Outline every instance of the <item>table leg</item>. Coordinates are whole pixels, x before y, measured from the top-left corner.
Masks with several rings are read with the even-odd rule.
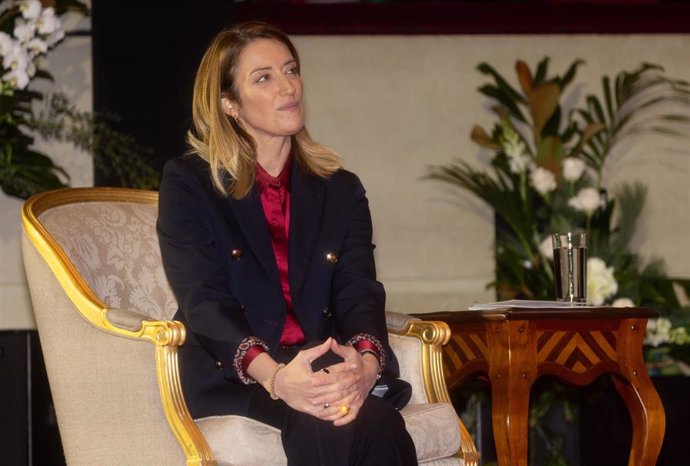
[[[529,392],[531,383],[511,383],[508,376],[497,380],[492,380],[492,421],[494,437],[499,466],[528,466],[528,430]],[[527,395],[517,395],[518,391]],[[523,385],[519,389],[515,385]]]
[[[492,393],[492,421],[495,443],[499,466],[528,466],[528,427],[530,392],[531,386],[536,377],[536,361],[535,350],[529,342],[534,338],[533,331],[528,331],[528,323],[518,321],[505,324],[488,324],[489,339],[492,349],[490,357],[490,377]]]
[[[655,388],[645,372],[634,377],[632,383],[613,375],[614,385],[627,406],[632,422],[632,446],[628,466],[655,466],[662,444],[665,428],[665,415],[662,403]]]

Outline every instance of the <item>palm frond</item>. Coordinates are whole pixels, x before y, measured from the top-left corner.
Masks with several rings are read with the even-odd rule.
[[[598,123],[606,125],[607,130],[600,133],[589,141],[593,153],[603,162],[614,145],[623,139],[649,132],[676,137],[690,137],[690,87],[686,81],[665,76],[662,67],[653,64],[643,63],[635,71],[618,73],[612,83],[608,76],[602,77],[603,106],[599,97],[592,95],[586,96],[586,108],[578,110],[578,114],[587,124]],[[674,122],[679,128],[668,128],[667,122]]]
[[[477,68],[480,72],[484,74],[489,75],[493,78],[498,88],[502,90],[509,98],[517,102],[524,102],[524,97],[509,84],[492,66],[487,63],[483,62],[478,65]]]
[[[534,215],[532,210],[531,203],[523,203],[513,180],[502,170],[496,170],[496,180],[484,172],[477,170],[464,161],[456,160],[452,163],[441,166],[430,166],[424,178],[444,182],[472,193],[485,202],[495,210],[496,214],[505,220],[505,221],[520,239],[526,250],[531,250],[531,232],[534,227]]]

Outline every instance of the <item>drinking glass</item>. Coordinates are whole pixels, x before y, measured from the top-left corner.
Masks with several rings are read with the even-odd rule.
[[[552,239],[554,254],[554,272],[556,284],[556,300],[573,303],[586,303],[586,274],[587,252],[587,235],[583,232],[569,232],[565,233],[556,233],[552,235]]]

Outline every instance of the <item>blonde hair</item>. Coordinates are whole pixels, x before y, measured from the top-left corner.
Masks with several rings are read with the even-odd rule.
[[[269,24],[258,22],[248,22],[223,30],[216,35],[205,52],[196,75],[193,94],[193,126],[186,138],[191,147],[188,152],[196,154],[208,162],[213,185],[221,194],[238,199],[244,198],[251,190],[254,182],[256,158],[256,145],[252,137],[230,116],[223,111],[221,99],[225,97],[239,102],[239,95],[235,80],[239,57],[243,49],[251,42],[258,39],[270,39],[278,41],[286,46],[299,66],[300,62],[296,49],[286,34]],[[342,160],[336,152],[312,140],[305,128],[291,138],[295,157],[302,171],[322,177],[328,177],[342,167]]]

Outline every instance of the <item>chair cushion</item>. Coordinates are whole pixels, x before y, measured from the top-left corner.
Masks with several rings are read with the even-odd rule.
[[[279,430],[254,420],[235,415],[215,416],[198,419],[196,422],[210,446],[219,465],[234,466],[286,466],[286,460],[281,441]],[[454,455],[460,448],[460,433],[457,415],[450,404],[436,403],[432,404],[407,405],[401,412],[408,430],[415,444],[419,462],[430,461]]]
[[[464,459],[457,457],[448,457],[446,458],[433,460],[421,462],[418,464],[425,466],[465,466],[465,462]]]
[[[209,444],[219,466],[285,466],[287,462],[282,445],[280,430],[255,420],[237,415],[227,415],[223,416],[213,416],[197,419],[196,423]]]
[[[445,403],[429,403],[425,404],[414,404],[406,406],[401,412],[405,421],[407,429],[415,444],[418,459],[420,462],[452,456],[460,450],[461,446],[459,422],[457,415],[452,405]]]

